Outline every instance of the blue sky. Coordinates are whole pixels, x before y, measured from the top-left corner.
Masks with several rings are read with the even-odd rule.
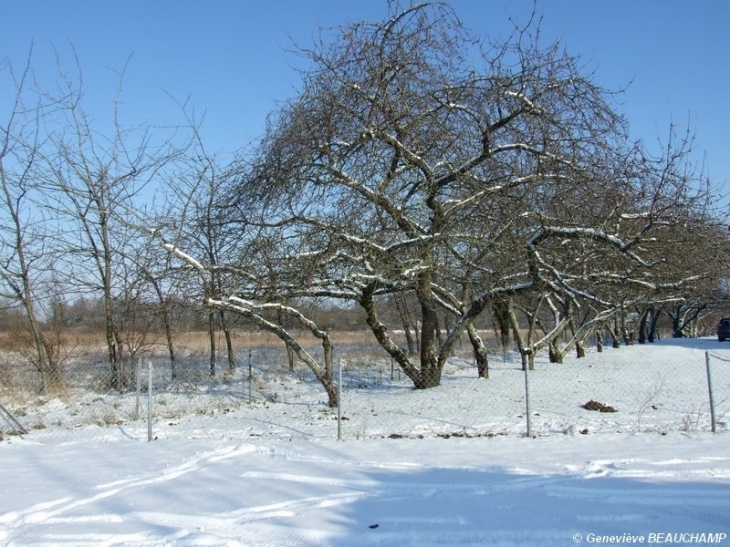
[[[109,115],[116,92],[119,72],[127,63],[122,96],[123,122],[147,121],[158,126],[181,121],[167,93],[181,101],[189,99],[198,114],[206,113],[202,134],[209,149],[233,152],[260,136],[266,115],[276,108],[277,102],[291,97],[300,78],[294,68],[303,62],[291,52],[293,42],[307,46],[320,29],[355,21],[383,19],[387,12],[385,0],[270,0],[266,1],[198,0],[76,0],[54,1],[25,0],[3,2],[3,31],[0,35],[0,59],[8,58],[16,67],[23,64],[33,41],[33,67],[43,78],[55,74],[54,46],[67,68],[72,65],[70,43],[75,47],[83,73],[88,111],[100,120]],[[695,131],[697,140],[696,162],[705,162],[715,185],[730,188],[730,160],[727,147],[730,122],[729,91],[730,3],[722,0],[606,0],[600,1],[536,0],[454,0],[450,2],[469,28],[492,37],[506,36],[509,16],[525,21],[534,7],[543,16],[542,31],[546,41],[560,37],[568,51],[581,57],[602,85],[616,89],[630,85],[620,106],[630,120],[633,136],[653,145],[658,137],[665,137],[670,120]]]

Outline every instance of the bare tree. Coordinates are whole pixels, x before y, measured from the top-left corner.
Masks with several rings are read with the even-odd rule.
[[[44,245],[46,224],[42,209],[37,206],[38,191],[35,178],[44,138],[42,131],[43,118],[55,107],[54,100],[42,97],[36,90],[28,89],[32,85],[31,54],[27,63],[18,75],[7,60],[0,67],[0,72],[8,81],[13,92],[8,116],[0,128],[0,297],[20,306],[23,311],[32,349],[26,356],[39,372],[41,392],[63,388],[64,381],[59,350],[60,338],[58,334],[43,329],[43,313],[50,313],[50,308],[42,297],[39,287],[52,285],[54,267],[52,256]],[[21,353],[26,353],[26,347],[20,347]]]
[[[79,293],[98,293],[103,298],[106,343],[110,369],[110,388],[123,390],[129,387],[129,371],[125,370],[122,341],[113,300],[124,293],[117,271],[128,228],[121,221],[134,207],[135,202],[152,180],[186,148],[186,142],[176,143],[174,135],[157,139],[149,125],[124,127],[120,119],[119,102],[114,102],[113,119],[110,133],[106,134],[94,125],[83,107],[82,78],[77,62],[77,74],[72,76],[60,71],[65,100],[59,107],[59,118],[51,121],[42,175],[45,206],[64,226],[56,244],[65,251],[66,266],[75,278]]]
[[[220,215],[215,203],[221,200],[219,193],[227,175],[219,165],[217,159],[208,155],[199,138],[191,168],[194,178],[191,186],[185,187],[189,197],[188,221],[183,224],[185,231],[182,236],[187,243],[186,250],[199,252],[206,257],[206,263],[214,267],[207,272],[210,277],[206,286],[208,290],[207,298],[217,299],[226,293],[225,274],[215,267],[223,262],[233,244],[224,224],[220,220]],[[223,331],[226,346],[227,374],[234,375],[236,367],[230,324],[225,307],[210,307],[208,315],[208,331],[210,347],[209,371],[211,376],[216,375],[216,336],[219,329]]]
[[[470,327],[496,296],[513,294],[550,281],[556,273],[549,264],[539,262],[540,251],[571,233],[578,240],[595,240],[594,231],[606,218],[592,218],[581,233],[572,222],[556,228],[544,213],[550,202],[581,186],[585,195],[609,184],[606,160],[616,164],[625,144],[624,121],[612,111],[604,93],[557,44],[539,46],[537,25],[516,28],[512,39],[482,51],[450,9],[442,5],[419,5],[397,13],[383,23],[362,23],[342,29],[339,41],[318,44],[307,53],[315,66],[303,76],[302,93],[273,118],[260,150],[261,161],[250,182],[270,204],[261,227],[285,229],[302,252],[287,258],[292,278],[296,269],[310,296],[355,295],[377,340],[420,389],[439,385],[442,368],[462,335],[468,330],[477,356],[484,350]],[[421,351],[416,362],[392,340],[378,310],[380,296],[407,292],[418,300]],[[451,332],[440,342],[437,337],[438,310],[446,310],[456,318]],[[239,187],[233,191],[249,197],[252,189]],[[568,290],[553,280],[550,290]]]
[[[213,296],[214,292],[207,286],[210,282],[211,275],[222,271],[234,274],[242,281],[238,294],[245,294],[244,285],[256,280],[255,274],[245,270],[216,264],[207,264],[196,259],[182,250],[175,244],[166,241],[160,230],[153,230],[152,234],[168,251],[179,259],[198,275],[204,287],[204,304],[214,309],[228,311],[252,320],[257,327],[272,333],[281,339],[290,350],[312,371],[327,393],[329,407],[336,407],[339,403],[338,389],[334,380],[333,347],[328,331],[319,328],[315,322],[296,308],[276,303],[257,303],[238,296],[231,295],[221,298]],[[297,340],[276,318],[280,319],[282,315],[292,318],[296,324],[305,329],[321,341],[323,352],[323,358],[320,362],[306,350]],[[271,317],[267,317],[267,313],[271,313]]]
[[[162,344],[166,348],[170,364],[171,379],[176,380],[178,376],[173,318],[174,299],[170,297],[179,292],[182,276],[172,267],[172,257],[157,244],[142,236],[138,230],[127,230],[129,237],[119,249],[117,275],[119,279],[119,290],[115,296],[114,307],[120,338],[124,344],[133,371],[137,370],[138,361],[143,354],[152,354],[155,346]]]
[[[171,264],[170,256],[167,252],[164,258],[158,256],[155,252],[151,250],[152,255],[148,261],[137,261],[138,267],[143,278],[151,287],[157,302],[156,313],[162,324],[170,365],[171,379],[176,380],[178,376],[176,352],[174,338],[174,324],[173,311],[175,304],[173,297],[179,288],[180,276],[176,275]]]
[[[668,267],[674,252],[668,242],[682,242],[682,224],[700,216],[706,192],[688,165],[688,139],[671,142],[663,153],[652,158],[641,144],[629,141],[626,121],[612,109],[612,94],[599,87],[558,42],[542,47],[538,22],[516,27],[508,40],[485,47],[468,32],[448,5],[428,4],[401,10],[393,4],[389,19],[381,23],[360,23],[341,28],[335,40],[323,41],[304,51],[312,66],[302,74],[301,92],[271,117],[258,149],[226,183],[216,208],[216,220],[229,231],[233,245],[217,255],[187,253],[183,241],[166,244],[167,248],[205,277],[207,305],[249,316],[297,350],[287,331],[264,312],[283,312],[280,317],[305,317],[292,303],[339,300],[359,305],[377,342],[401,367],[417,389],[438,386],[444,365],[467,334],[483,377],[487,375],[486,349],[474,327],[475,320],[495,303],[530,297],[536,306],[525,308],[529,328],[536,336],[519,343],[527,360],[572,324],[567,312],[536,338],[540,309],[554,297],[568,308],[592,309],[596,316],[582,320],[585,325],[598,324],[632,306],[676,299],[680,290],[708,274],[696,268]],[[390,335],[387,314],[390,301],[405,298],[416,302],[419,347],[417,357]],[[510,327],[520,337],[522,327],[512,308]],[[327,387],[326,356],[323,375],[314,360],[310,366]],[[220,272],[231,282],[221,291],[213,281]],[[587,331],[574,326],[574,344]]]

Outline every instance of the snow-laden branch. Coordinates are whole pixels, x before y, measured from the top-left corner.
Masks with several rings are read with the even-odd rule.
[[[532,342],[532,348],[534,352],[548,344],[558,336],[560,336],[568,325],[570,320],[568,317],[562,317],[561,319],[557,320],[551,330],[543,335],[543,337],[537,340]]]
[[[496,147],[490,150],[490,157],[504,152],[517,151],[522,151],[530,153],[540,157],[548,159],[559,163],[577,171],[579,171],[578,167],[572,162],[566,158],[537,148],[536,147],[526,143],[512,143]]]
[[[544,110],[536,105],[523,93],[509,90],[504,92],[505,96],[518,99],[525,105],[526,109],[525,111],[531,114],[541,115],[544,114]]]
[[[433,174],[431,167],[424,159],[401,142],[394,136],[384,131],[376,130],[371,130],[372,134],[386,143],[399,152],[406,161],[419,168],[427,180],[432,180]]]
[[[267,303],[257,304],[248,300],[234,296],[229,296],[226,301],[235,305],[252,310],[262,311],[276,311],[281,312],[297,320],[301,325],[312,333],[316,337],[320,339],[324,339],[328,337],[327,332],[319,329],[315,322],[308,318],[296,308],[279,303]]]
[[[612,307],[613,303],[603,300],[596,295],[578,288],[571,283],[564,274],[560,272],[554,267],[543,260],[539,252],[534,249],[531,255],[540,266],[551,274],[552,278],[547,278],[541,275],[538,270],[537,274],[541,282],[546,283],[556,294],[567,293],[575,297],[580,297],[604,307]]]
[[[298,216],[298,220],[310,225],[320,228],[332,235],[332,237],[345,241],[361,249],[368,249],[375,253],[383,256],[388,255],[396,256],[397,252],[407,248],[421,246],[441,237],[441,233],[429,234],[418,234],[407,239],[403,239],[386,246],[378,244],[371,239],[352,234],[344,230],[342,226],[337,225],[312,217]],[[286,255],[284,259],[291,260],[295,260],[298,258],[308,258],[321,256],[325,254],[325,251],[309,251],[293,255]],[[350,259],[358,260],[353,256],[340,253],[340,255]]]
[[[170,243],[163,243],[163,248],[177,257],[189,265],[202,274],[206,272],[206,267],[201,263],[190,255],[181,250],[179,247]]]
[[[611,272],[597,272],[584,276],[588,279],[596,280],[598,283],[605,282],[612,282],[624,285],[627,284],[635,285],[655,292],[659,292],[665,290],[672,290],[684,288],[691,283],[702,280],[703,276],[699,275],[690,276],[672,283],[653,283],[645,280],[639,279],[626,275],[622,275]]]
[[[635,238],[627,242],[615,236],[598,229],[593,228],[573,227],[543,226],[535,232],[528,242],[528,248],[535,250],[540,242],[554,236],[559,236],[571,239],[589,238],[590,240],[602,241],[614,247],[622,253],[638,263],[643,267],[650,268],[656,264],[648,263],[629,249],[636,243]]]
[[[241,298],[231,297],[222,299],[208,298],[207,305],[233,312],[250,319],[261,328],[276,335],[295,353],[300,360],[306,364],[325,389],[329,399],[329,407],[337,406],[339,399],[337,389],[333,381],[332,346],[327,332],[318,328],[315,323],[293,308],[277,304],[256,304]],[[321,339],[324,352],[324,365],[320,364],[308,351],[304,349],[292,335],[281,325],[268,320],[260,313],[268,310],[277,310],[294,317],[317,337]]]
[[[328,165],[326,168],[330,174],[347,187],[355,191],[364,197],[371,203],[379,207],[394,219],[399,227],[409,236],[414,237],[419,234],[426,234],[428,230],[415,221],[411,219],[403,212],[402,208],[392,202],[381,193],[374,192],[364,184],[351,176],[341,169]]]
[[[622,310],[622,306],[614,306],[600,311],[590,319],[584,323],[577,329],[575,331],[570,339],[565,345],[565,348],[569,348],[581,341],[585,338],[587,332],[599,325],[605,322]]]

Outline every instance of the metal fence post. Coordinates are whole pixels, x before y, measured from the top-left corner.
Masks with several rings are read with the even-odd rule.
[[[337,440],[340,441],[342,440],[342,366],[341,357],[338,360],[338,374],[337,397]]]
[[[139,420],[140,416],[140,407],[141,385],[141,363],[139,358],[136,363],[136,401],[134,419],[135,421]]]
[[[526,362],[523,357],[524,368],[525,400],[526,421],[527,437],[532,437],[531,418],[530,400],[529,383],[529,367],[527,361]]]
[[[716,423],[715,410],[713,396],[713,390],[712,386],[710,364],[709,351],[705,351],[706,371],[707,381],[708,387],[709,399],[711,422],[711,429],[714,434],[716,431]]]
[[[251,357],[252,353],[250,348],[248,351],[248,404],[250,405],[252,401],[252,359]]]
[[[153,392],[152,393],[153,379],[153,364],[151,358],[148,362],[148,393],[147,406],[148,438],[148,442],[153,441],[152,424],[152,411],[151,413],[152,404],[151,404]]]

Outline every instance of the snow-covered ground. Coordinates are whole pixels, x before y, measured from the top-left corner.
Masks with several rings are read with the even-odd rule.
[[[457,359],[449,365],[440,388],[414,392],[402,378],[390,378],[390,367],[362,370],[355,356],[344,357],[343,440],[337,441],[336,412],[323,406],[321,390],[306,377],[255,370],[251,403],[245,381],[222,386],[153,393],[153,442],[147,442],[147,422],[134,419],[135,396],[111,399],[106,395],[8,405],[31,433],[22,437],[6,435],[0,446],[0,546],[130,545],[219,546],[567,545],[601,543],[730,543],[730,344],[702,340],[666,340],[658,344],[610,349],[552,366],[540,359],[529,377],[532,437],[526,437],[524,377],[513,356],[492,358],[490,380],[478,380],[469,362]],[[711,433],[705,354],[710,354],[717,434]],[[615,414],[587,410],[580,406],[591,399],[616,408]]]

